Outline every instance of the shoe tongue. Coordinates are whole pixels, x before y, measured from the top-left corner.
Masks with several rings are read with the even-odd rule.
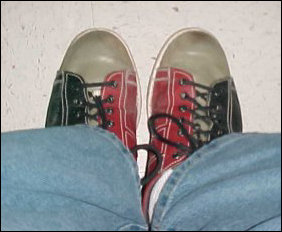
[[[208,131],[212,128],[212,123],[210,122],[206,122],[200,119],[198,119],[194,120],[195,125],[196,124],[199,124],[201,128],[201,130]],[[203,106],[208,106],[208,105],[207,101],[204,100],[200,98],[195,99]],[[205,135],[201,135],[200,137],[202,141],[207,141],[209,138]],[[208,116],[207,113],[208,112],[198,111],[197,111],[199,115],[204,116]]]
[[[90,87],[86,89],[87,93],[87,96],[89,104],[90,103],[95,104],[95,103],[93,99],[93,97],[97,96],[101,96],[101,87]],[[88,125],[93,126],[98,126],[99,124],[99,122],[95,120],[91,119],[88,119]],[[87,111],[88,111],[87,113],[91,115],[92,115],[96,114],[98,110],[96,110],[98,109],[94,107],[92,108],[88,108]]]
[[[88,88],[88,91],[92,93],[92,96],[101,96],[101,89],[103,88],[99,87],[91,87],[93,88]]]

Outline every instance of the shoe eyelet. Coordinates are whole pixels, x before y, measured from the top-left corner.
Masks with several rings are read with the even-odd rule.
[[[80,107],[81,106],[83,105],[83,101],[81,99],[79,102]]]
[[[213,92],[213,96],[215,97],[219,97],[219,93],[217,92]]]
[[[179,82],[179,83],[182,87],[185,83],[185,79],[181,79]]]
[[[178,130],[178,136],[183,137],[184,136],[182,132],[182,130]]]
[[[180,119],[179,117],[179,122],[182,123],[186,120],[184,119],[186,118],[182,117]]]
[[[187,98],[187,94],[185,93],[181,93],[180,96],[183,100]]]
[[[76,106],[78,103],[78,99],[74,99],[73,102]]]
[[[217,104],[215,107],[216,111],[221,111],[223,108],[221,105]]]
[[[114,114],[113,113],[113,109],[112,108],[108,108],[105,110],[108,115]]]
[[[173,159],[179,160],[181,157],[182,156],[178,153],[174,153],[172,156]]]
[[[216,120],[218,116],[216,115],[218,114],[213,114],[211,115],[212,119]]]
[[[223,131],[222,130],[218,130],[217,133],[218,137],[219,136],[223,135]]]
[[[185,106],[180,106],[179,109],[181,112],[186,112],[187,111],[187,107]]]
[[[114,126],[114,122],[112,121],[107,121],[107,127],[110,128]]]
[[[112,87],[116,88],[118,85],[117,81],[113,81],[112,83]]]
[[[217,98],[220,98],[223,94],[224,96],[224,92],[226,92],[222,89],[217,89],[219,90],[215,90],[213,93],[213,96]]]
[[[111,94],[107,99],[108,104],[109,103],[113,103],[114,102],[114,98]]]
[[[220,125],[222,124],[222,120],[221,119],[217,119],[213,121],[215,122],[213,123]]]

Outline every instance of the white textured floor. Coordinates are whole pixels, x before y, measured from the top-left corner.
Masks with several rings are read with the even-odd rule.
[[[181,1],[159,2],[132,2],[128,1],[116,2],[11,2],[1,1],[1,127],[1,132],[23,129],[44,127],[45,117],[48,103],[54,78],[68,45],[75,35],[85,29],[93,27],[105,27],[116,31],[127,41],[135,59],[141,80],[143,101],[142,115],[138,134],[140,143],[145,143],[148,139],[145,110],[147,85],[152,66],[160,48],[167,37],[177,30],[186,27],[201,27],[212,32],[220,41],[225,49],[237,87],[242,108],[245,131],[276,132],[281,130],[281,1],[252,2],[185,2]]]

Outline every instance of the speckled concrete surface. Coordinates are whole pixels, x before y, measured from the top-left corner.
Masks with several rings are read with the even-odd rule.
[[[177,30],[186,27],[201,27],[212,32],[220,41],[225,49],[237,87],[242,107],[245,132],[253,131],[268,132],[281,131],[281,2],[182,2],[178,1],[170,2],[132,2],[128,1],[118,2],[11,2],[1,1],[1,126],[1,132],[23,129],[44,127],[46,111],[53,81],[67,47],[74,36],[85,29],[93,27],[106,27],[119,33],[127,42],[134,56],[141,79],[143,102],[143,109],[138,133],[140,142],[145,143],[148,139],[145,108],[146,98],[146,89],[152,66],[160,48],[168,36]]]

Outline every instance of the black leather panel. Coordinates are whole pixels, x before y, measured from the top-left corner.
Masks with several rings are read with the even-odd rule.
[[[230,123],[231,121],[230,126],[232,132],[241,132],[243,131],[242,118],[240,105],[236,89],[234,82],[232,81],[230,88],[232,105],[231,111],[232,111],[230,115],[231,116]]]
[[[235,132],[242,132],[242,120],[240,106],[235,86],[233,80],[229,79],[230,80],[223,81],[215,84],[211,93],[210,100],[210,107],[212,108],[211,113],[219,109],[220,108],[221,113],[218,113],[214,119],[214,124],[211,135],[211,140],[219,136],[230,133]]]
[[[46,122],[45,126],[47,127],[56,126],[60,126],[64,124],[64,108],[65,108],[64,104],[64,100],[62,97],[64,86],[65,80],[63,75],[59,72],[58,72],[55,80],[53,86],[51,97],[49,103],[47,114]]]
[[[83,86],[84,82],[82,78],[75,74],[67,72],[58,72],[54,83],[47,114],[46,123],[46,127],[57,126],[73,125],[78,124],[85,124],[85,94]]]
[[[66,93],[66,125],[86,124],[85,117],[85,108],[86,110],[85,103],[86,103],[83,85],[83,79],[78,76],[77,75],[68,73],[66,76],[65,95]]]

